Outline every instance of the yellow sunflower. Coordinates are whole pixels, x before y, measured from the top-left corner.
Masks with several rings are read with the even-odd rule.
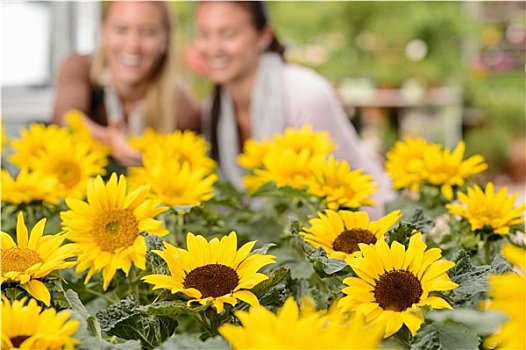
[[[382,338],[383,330],[377,326],[367,326],[362,318],[357,318],[351,322],[343,323],[339,321],[333,322],[334,317],[322,312],[315,312],[310,307],[298,306],[293,297],[289,297],[276,315],[262,306],[253,306],[247,311],[236,311],[235,316],[242,322],[241,326],[230,324],[223,324],[218,331],[232,345],[233,349],[376,349]],[[364,332],[368,336],[363,336]]]
[[[434,291],[445,291],[455,289],[458,285],[450,280],[446,272],[455,265],[452,261],[440,260],[442,251],[438,248],[433,248],[426,251],[427,245],[422,241],[421,233],[416,233],[410,239],[407,251],[403,245],[397,242],[393,242],[390,248],[383,239],[374,245],[359,244],[363,257],[345,259],[352,268],[358,277],[345,278],[343,282],[348,286],[341,290],[346,296],[341,299],[338,304],[342,312],[350,311],[365,315],[367,322],[376,322],[386,327],[384,337],[388,337],[394,334],[405,324],[413,336],[417,332],[424,320],[422,306],[427,305],[435,309],[452,308],[445,300],[437,296],[429,295]]]
[[[71,311],[62,311],[58,313],[52,308],[43,310],[39,307],[34,299],[30,299],[26,306],[26,298],[19,300],[15,300],[11,303],[6,297],[3,297],[1,309],[2,329],[2,336],[1,349],[74,349],[75,345],[80,344],[77,339],[72,338],[81,323],[77,320],[71,320]]]
[[[28,230],[26,226],[22,212],[19,212],[17,219],[17,244],[8,233],[2,231],[1,251],[1,275],[0,279],[1,283],[13,281],[17,283],[36,299],[37,299],[50,306],[50,294],[44,283],[38,280],[45,277],[53,271],[70,267],[75,265],[76,261],[65,261],[76,254],[76,248],[71,244],[62,245],[66,237],[64,233],[43,236],[46,219],[40,220],[33,228],[29,237]]]
[[[311,167],[316,180],[312,182],[307,190],[308,193],[324,199],[329,209],[356,209],[361,207],[374,205],[375,201],[369,198],[373,194],[378,191],[377,184],[370,175],[366,174],[360,169],[356,170],[352,170],[347,162],[337,160],[331,155],[328,160],[323,160]]]
[[[247,170],[251,170],[257,168],[263,167],[263,160],[265,156],[269,153],[274,146],[270,140],[257,141],[254,139],[248,139],[243,146],[243,151],[237,158],[239,165],[243,168]]]
[[[2,187],[1,198],[2,202],[17,204],[25,203],[28,204],[35,201],[42,201],[53,204],[58,204],[59,202],[56,190],[58,183],[56,177],[49,175],[43,174],[37,171],[30,172],[27,168],[23,168],[18,173],[15,178],[11,177],[8,171],[4,169],[1,170],[1,189]]]
[[[143,154],[143,167],[129,169],[129,181],[132,189],[142,185],[150,185],[151,198],[160,200],[165,206],[195,205],[208,200],[213,197],[214,184],[217,182],[218,176],[205,167],[196,168],[192,168],[189,162],[180,162],[176,160],[163,160],[163,158],[154,157],[150,152]]]
[[[526,328],[526,282],[525,278],[526,250],[508,243],[502,246],[502,254],[516,269],[512,272],[507,272],[500,275],[493,275],[489,276],[489,295],[491,299],[487,308],[489,310],[495,310],[503,313],[509,318],[497,332],[485,339],[484,345],[488,348],[511,349],[526,349],[526,339],[523,332]]]
[[[209,172],[213,171],[216,167],[215,161],[208,156],[210,146],[204,137],[190,130],[177,130],[169,134],[161,134],[156,132],[152,129],[147,129],[143,135],[139,137],[134,137],[130,139],[130,144],[135,148],[142,152],[144,157],[158,160],[158,164],[162,166],[166,163],[171,162],[177,162],[180,164],[188,163],[192,169],[202,169]]]
[[[350,256],[361,256],[358,244],[362,243],[367,244],[374,244],[379,240],[384,240],[384,236],[388,229],[396,223],[402,217],[399,210],[394,211],[376,221],[370,221],[368,214],[365,212],[354,212],[343,210],[339,211],[327,210],[324,215],[321,211],[318,214],[318,218],[314,218],[309,221],[310,227],[304,227],[302,234],[307,242],[315,248],[322,247],[325,249],[329,258],[345,259]]]
[[[187,303],[198,302],[204,305],[211,303],[218,313],[222,312],[225,303],[235,305],[239,299],[251,305],[259,305],[259,301],[250,289],[262,281],[266,280],[269,276],[256,272],[263,267],[274,262],[274,256],[261,254],[249,254],[256,242],[252,241],[247,243],[237,250],[237,236],[235,232],[231,232],[228,236],[224,236],[220,239],[214,238],[209,242],[202,236],[196,236],[189,232],[187,236],[187,250],[175,247],[166,242],[164,251],[154,251],[167,262],[171,275],[152,274],[141,278],[146,282],[154,285],[153,289],[165,288],[174,293],[181,292],[191,298]]]
[[[507,186],[495,193],[493,182],[488,182],[484,191],[477,185],[467,188],[467,194],[460,192],[458,194],[458,199],[461,204],[447,204],[446,207],[451,215],[458,215],[466,219],[470,224],[473,231],[477,230],[490,229],[497,234],[505,235],[509,234],[511,228],[524,222],[523,216],[523,212],[526,208],[525,204],[515,208],[517,192],[509,198]]]
[[[238,157],[238,162],[245,170],[251,170],[265,166],[264,158],[269,157],[273,158],[279,157],[282,152],[304,153],[306,157],[324,157],[331,153],[337,147],[326,131],[314,131],[309,124],[301,128],[287,128],[281,133],[276,133],[273,137],[258,141],[251,139],[247,140],[243,147],[243,151]]]
[[[159,202],[146,199],[148,192],[148,187],[141,187],[128,194],[125,176],[121,175],[118,180],[114,172],[106,184],[100,176],[89,181],[87,191],[87,202],[72,198],[66,198],[66,203],[70,210],[61,213],[62,225],[69,232],[68,239],[72,241],[79,251],[76,272],[80,273],[89,269],[85,281],[86,285],[93,275],[102,270],[103,287],[105,291],[117,270],[122,269],[127,276],[132,264],[141,269],[145,270],[146,242],[141,232],[163,236],[169,232],[163,227],[163,222],[154,218],[167,209],[157,207]]]
[[[311,169],[313,163],[317,161],[319,156],[312,157],[309,150],[304,150],[297,153],[291,149],[286,149],[279,152],[272,152],[263,159],[264,167],[259,169],[255,169],[253,173],[243,177],[243,183],[246,187],[249,193],[253,193],[260,187],[268,182],[274,182],[277,187],[284,187],[289,186],[298,189],[306,189],[314,180],[314,176]]]
[[[26,129],[22,129],[20,132],[20,137],[11,139],[11,145],[13,152],[9,157],[9,161],[20,168],[28,167],[32,168],[33,160],[37,158],[40,152],[46,149],[47,145],[54,142],[60,143],[64,139],[68,138],[68,132],[65,128],[61,128],[55,125],[51,125],[47,126],[40,123],[33,123]]]
[[[44,149],[39,152],[37,157],[31,162],[30,169],[54,176],[58,179],[60,185],[57,189],[58,195],[63,198],[71,197],[80,199],[84,197],[88,181],[94,176],[99,175],[104,175],[106,171],[105,167],[108,163],[107,154],[99,150],[93,148],[91,143],[78,142],[69,134],[61,138],[47,140],[47,144]]]
[[[402,189],[407,188],[414,192],[418,192],[422,179],[424,152],[428,147],[439,148],[439,145],[430,145],[422,138],[417,138],[405,137],[403,141],[397,141],[392,149],[386,153],[386,161],[385,165],[386,171],[393,180],[393,187],[396,189]]]
[[[423,170],[422,175],[423,179],[433,185],[440,186],[441,192],[447,200],[452,200],[454,196],[453,187],[464,185],[466,179],[472,176],[480,173],[487,169],[487,165],[481,155],[475,155],[463,161],[465,148],[465,144],[462,140],[452,152],[448,149],[443,149],[435,147],[428,147],[424,149],[423,166]]]
[[[307,150],[310,155],[314,157],[319,156],[325,157],[336,149],[336,144],[330,137],[329,133],[326,131],[313,130],[312,126],[306,125],[300,128],[287,128],[281,133],[275,134],[273,141],[276,150],[290,149],[298,153]]]

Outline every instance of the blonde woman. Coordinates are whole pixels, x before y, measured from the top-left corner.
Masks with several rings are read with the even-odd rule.
[[[95,138],[111,147],[113,158],[123,166],[136,166],[141,164],[141,154],[130,147],[127,141],[127,135],[140,135],[148,126],[159,132],[168,133],[178,129],[189,129],[200,132],[200,113],[199,104],[185,88],[178,82],[174,69],[172,39],[173,21],[167,1],[108,1],[103,4],[100,46],[93,56],[73,54],[66,58],[59,70],[56,87],[56,93],[52,123],[62,125],[66,113],[73,109],[81,111],[84,115],[84,121]]]

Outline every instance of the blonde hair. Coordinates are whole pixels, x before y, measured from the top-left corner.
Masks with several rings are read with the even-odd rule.
[[[175,26],[175,20],[166,1],[146,1],[149,3],[157,4],[162,11],[162,22],[167,34],[167,46],[165,51],[148,82],[146,93],[143,103],[142,112],[145,119],[145,126],[152,128],[158,132],[169,133],[175,130],[177,122],[176,109],[176,96],[175,69],[175,51],[172,44],[173,36],[172,30]],[[102,77],[107,65],[104,49],[102,43],[94,53],[90,76],[93,83],[101,85],[102,81]],[[102,8],[102,23],[105,23],[111,4],[115,1],[104,1]]]

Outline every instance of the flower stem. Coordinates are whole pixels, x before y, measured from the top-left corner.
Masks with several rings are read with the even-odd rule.
[[[111,297],[107,295],[109,294],[98,292],[89,288],[86,288],[85,291],[89,293],[97,296],[107,301],[111,304],[113,304],[119,301],[119,299],[115,297]]]

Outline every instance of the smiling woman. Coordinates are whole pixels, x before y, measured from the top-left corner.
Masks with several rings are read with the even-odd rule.
[[[372,217],[379,218],[384,214],[383,205],[391,196],[389,179],[384,176],[382,167],[371,150],[360,139],[355,129],[349,121],[336,93],[328,80],[311,69],[286,62],[283,57],[284,47],[279,44],[269,19],[265,3],[261,1],[201,1],[195,11],[196,33],[194,48],[204,64],[205,75],[215,86],[215,91],[205,104],[203,115],[203,132],[211,141],[211,154],[218,162],[221,175],[242,189],[241,177],[245,174],[237,162],[238,155],[243,152],[245,142],[251,139],[261,142],[288,128],[301,128],[309,125],[314,131],[326,131],[336,144],[335,159],[347,162],[352,170],[361,169],[379,183],[379,191],[372,197],[378,205],[370,209]]]
[[[166,2],[160,1],[128,2],[122,1],[109,1],[103,8],[100,45],[94,55],[83,55],[73,54],[65,60],[58,74],[54,112],[52,123],[63,124],[67,113],[73,110],[78,110],[84,114],[84,120],[93,136],[100,141],[110,146],[115,160],[123,165],[140,165],[142,156],[127,143],[128,134],[140,135],[148,126],[159,132],[168,133],[178,128],[199,131],[200,127],[199,109],[197,102],[178,81],[174,71],[172,45],[173,20]]]

